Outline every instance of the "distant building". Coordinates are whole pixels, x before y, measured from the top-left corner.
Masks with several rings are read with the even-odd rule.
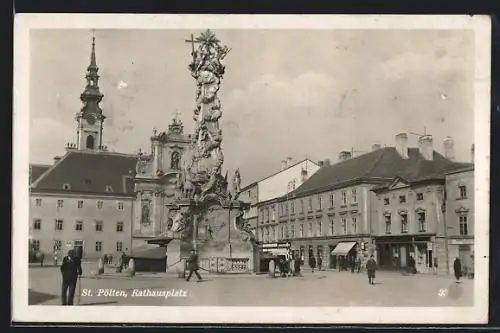
[[[31,247],[50,255],[57,251],[61,254],[70,246],[78,245],[83,246],[83,254],[85,258],[94,258],[109,254],[116,255],[131,248],[131,237],[133,213],[133,205],[135,197],[133,180],[138,156],[108,152],[102,142],[105,117],[99,104],[103,97],[98,86],[99,78],[95,52],[95,44],[93,40],[90,61],[87,71],[85,88],[80,98],[84,105],[76,115],[77,129],[77,144],[67,144],[65,156],[54,158],[54,165],[38,165],[34,164],[30,166],[30,231]]]
[[[471,165],[466,163],[456,163],[433,150],[432,136],[421,137],[418,148],[407,148],[407,137],[404,133],[397,136],[395,147],[383,147],[374,144],[373,151],[353,158],[349,152],[340,152],[338,163],[321,168],[297,189],[288,194],[267,202],[259,206],[260,213],[258,221],[260,237],[266,242],[275,241],[284,241],[291,242],[293,248],[298,251],[307,263],[310,256],[321,257],[326,266],[337,268],[340,260],[361,256],[365,260],[371,252],[376,255],[380,266],[392,267],[394,255],[407,259],[411,252],[420,251],[423,243],[430,259],[435,255],[427,251],[428,243],[432,244],[434,252],[439,251],[435,245],[443,241],[439,237],[436,226],[443,223],[442,208],[445,179],[445,173]],[[277,208],[277,216],[275,220],[267,217],[267,209]],[[418,223],[416,217],[422,217],[423,213],[426,219]],[[406,222],[402,220],[406,211]],[[420,201],[426,203],[420,208]],[[390,224],[386,215],[391,217]],[[421,191],[425,195],[421,200]],[[398,264],[403,266],[404,260]],[[428,261],[422,265],[429,265]]]
[[[442,262],[439,267],[442,272],[446,270],[453,274],[453,262],[456,257],[461,258],[463,269],[465,273],[474,273],[474,229],[475,225],[474,214],[474,167],[470,166],[465,168],[453,171],[446,174],[446,204],[445,221],[448,250],[448,262]]]
[[[373,229],[379,266],[387,268],[407,268],[410,257],[415,260],[417,271],[421,273],[435,272],[439,267],[439,262],[445,264],[440,268],[445,268],[447,259],[445,226],[446,222],[445,210],[445,173],[469,167],[470,163],[459,163],[451,161],[452,151],[448,146],[451,142],[448,137],[445,141],[445,154],[447,158],[433,150],[432,136],[422,136],[419,141],[419,149],[405,148],[406,144],[398,145],[398,151],[407,150],[400,155],[407,156],[408,166],[399,170],[392,182],[373,188],[377,196],[376,205],[376,228]]]
[[[249,211],[245,212],[244,217],[255,231],[258,227],[258,214],[268,214],[265,216],[276,216],[276,207],[271,207],[266,211],[259,208],[263,203],[280,197],[296,189],[302,184],[312,175],[320,169],[319,165],[309,159],[305,159],[293,164],[291,157],[281,162],[281,169],[277,172],[258,181],[252,183],[244,187],[240,191],[239,200],[252,204]],[[256,230],[256,236],[259,241],[265,240]]]

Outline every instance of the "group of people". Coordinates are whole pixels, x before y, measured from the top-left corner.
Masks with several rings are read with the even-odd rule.
[[[111,255],[104,254],[103,259],[104,264],[106,264],[111,265],[113,261],[113,255],[109,254]]]
[[[361,257],[357,256],[358,257],[352,255],[345,257],[342,257],[344,256],[339,257],[338,264],[338,270],[340,271],[344,270],[346,271],[350,270],[353,274],[355,272],[359,273],[363,270],[363,266],[362,262]]]

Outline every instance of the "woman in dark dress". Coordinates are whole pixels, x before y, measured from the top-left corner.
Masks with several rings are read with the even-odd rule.
[[[462,275],[462,267],[460,258],[457,257],[454,262],[454,274],[456,279],[456,283],[459,283],[460,279]]]

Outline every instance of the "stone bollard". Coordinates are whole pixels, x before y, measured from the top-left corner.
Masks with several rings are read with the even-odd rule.
[[[100,275],[104,273],[104,266],[102,258],[99,258],[98,262],[98,266],[97,275]]]
[[[134,259],[131,258],[129,261],[127,270],[126,271],[127,276],[131,277],[135,276],[135,264]]]
[[[269,277],[274,278],[275,278],[275,262],[274,260],[270,260],[269,265]]]

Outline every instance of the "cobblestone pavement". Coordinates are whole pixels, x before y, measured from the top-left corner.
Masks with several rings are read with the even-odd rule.
[[[303,272],[303,277],[279,278],[270,278],[265,275],[239,275],[233,276],[208,274],[200,270],[205,281],[197,283],[195,276],[188,282],[172,274],[141,274],[129,279],[123,276],[85,277],[81,278],[81,291],[88,290],[93,296],[81,296],[80,305],[155,305],[178,306],[182,305],[217,306],[473,306],[473,280],[465,280],[457,285],[451,277],[443,277],[423,275],[411,276],[403,276],[399,273],[378,271],[376,285],[369,285],[365,274],[333,271]],[[29,304],[60,305],[60,275],[57,267],[43,268],[30,268],[29,281]],[[145,290],[152,292],[164,292],[162,296],[139,296]],[[163,297],[167,291],[174,295],[176,290],[179,296]],[[110,295],[124,291],[127,297]],[[89,272],[91,268],[83,266],[84,272]],[[78,298],[75,294],[75,304]]]

